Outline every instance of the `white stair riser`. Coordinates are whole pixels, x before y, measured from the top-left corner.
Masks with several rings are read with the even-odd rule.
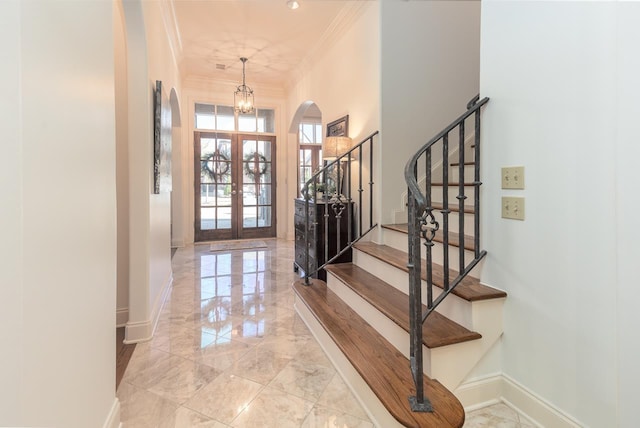
[[[473,181],[474,177],[474,165],[464,165],[464,172],[465,182]],[[449,179],[455,178],[456,181],[458,181],[459,171],[459,166],[455,165],[457,166],[450,166],[449,173]]]
[[[391,285],[408,295],[409,276],[407,272],[390,265],[387,263],[356,249],[353,254],[353,263],[361,268]],[[437,311],[448,318],[473,331],[473,319],[471,309],[471,303],[451,293],[438,307]],[[433,299],[435,300],[442,291],[439,287],[433,287]],[[427,297],[425,281],[422,281],[423,285],[423,291],[422,293],[423,301],[426,305]]]
[[[464,213],[464,234],[470,236],[474,235],[474,213]],[[460,213],[452,211],[448,216],[449,227],[449,231],[458,233],[459,229],[459,219]],[[441,230],[443,229],[443,214],[438,210],[434,210],[433,213],[435,219],[438,223]]]
[[[464,182],[470,182],[474,180],[474,165],[464,165]],[[458,182],[459,178],[459,166],[450,166],[448,179],[451,182]],[[438,169],[434,171],[433,170],[432,179],[433,182],[438,182],[443,180],[442,169]],[[425,179],[420,180],[420,185],[424,186]]]
[[[482,335],[481,339],[430,349],[423,345],[423,371],[428,376],[439,381],[450,390],[456,389],[482,357],[502,333],[502,306],[504,299],[475,302],[470,304],[469,309],[472,314],[472,321],[476,331]],[[410,338],[408,332],[401,328],[390,319],[380,312],[341,281],[329,272],[327,279],[328,288],[336,294],[370,325],[375,327],[378,332],[407,358],[410,358]]]
[[[342,378],[348,386],[375,426],[389,428],[396,427],[401,428],[402,426],[387,410],[357,371],[351,364],[302,300],[296,294],[294,305],[295,310],[305,323],[324,351]]]
[[[379,311],[328,271],[327,278],[327,286],[356,312],[362,318],[407,358],[410,358],[410,347],[409,334],[390,319]],[[430,368],[431,364],[431,354],[429,348],[423,345],[423,370],[429,377],[435,377]]]
[[[458,204],[460,201],[456,198],[459,194],[459,186],[447,186],[448,192],[448,204]],[[466,197],[465,201],[465,205],[473,205],[475,190],[475,186],[464,186],[464,194]],[[434,202],[443,202],[442,186],[433,186],[431,195]]]
[[[464,213],[464,231],[465,235],[472,236],[474,235],[474,213]],[[453,211],[450,212],[448,217],[449,221],[449,231],[458,233],[459,228],[459,212]],[[406,210],[402,212],[397,212],[395,216],[395,223],[407,223],[408,221]],[[433,210],[434,219],[438,222],[440,229],[443,229],[443,214],[438,210]]]
[[[408,235],[402,232],[389,229],[383,228],[383,243],[391,247],[402,251],[407,252],[408,241]],[[432,248],[432,258],[434,263],[444,265],[444,244],[437,242],[435,242]],[[449,267],[455,270],[459,270],[459,247],[453,246],[449,246]],[[474,258],[474,252],[465,249],[465,262],[468,263]],[[480,266],[478,266],[470,272],[470,276],[478,278],[481,271]],[[423,246],[421,253],[422,258],[426,259],[426,252]]]

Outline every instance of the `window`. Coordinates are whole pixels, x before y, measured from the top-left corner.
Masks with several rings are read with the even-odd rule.
[[[203,130],[233,131],[267,133],[275,133],[275,114],[273,109],[256,109],[252,114],[241,114],[236,117],[233,106],[218,105],[195,103],[195,128]]]
[[[318,170],[321,164],[322,156],[322,125],[318,122],[302,122],[299,126],[299,134],[298,139],[299,143],[298,193],[299,194],[306,181],[310,179],[314,172]]]

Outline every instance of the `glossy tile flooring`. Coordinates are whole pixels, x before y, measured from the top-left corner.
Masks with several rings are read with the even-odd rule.
[[[117,392],[121,405],[121,419],[125,428],[159,427],[166,428],[278,427],[366,428],[373,425],[293,308],[293,243],[287,240],[265,240],[267,248],[227,251],[212,251],[208,243],[179,249],[173,257],[173,286],[161,314],[153,340],[137,345]],[[502,403],[470,413],[465,427],[528,427],[523,418]]]

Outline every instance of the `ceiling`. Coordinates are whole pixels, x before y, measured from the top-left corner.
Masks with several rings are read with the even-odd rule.
[[[288,8],[285,0],[217,0],[211,1],[173,0],[173,10],[182,50],[180,67],[185,77],[200,77],[241,82],[242,64],[239,57],[247,57],[246,72],[247,86],[256,85],[286,87],[296,68],[306,57],[315,52],[319,44],[328,37],[328,33],[336,30],[338,21],[351,1],[329,0],[299,0],[300,7],[294,11]]]

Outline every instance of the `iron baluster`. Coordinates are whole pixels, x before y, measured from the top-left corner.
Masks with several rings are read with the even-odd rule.
[[[486,255],[486,251],[479,249],[479,230],[480,142],[480,110],[488,102],[488,98],[480,99],[478,95],[468,103],[466,111],[414,154],[405,167],[405,179],[408,189],[407,203],[408,209],[408,255],[409,283],[410,347],[411,367],[416,389],[416,395],[409,398],[413,411],[432,411],[428,399],[424,394],[422,368],[422,325],[439,304],[450,294]],[[432,251],[433,241],[439,231],[439,225],[433,215],[432,190],[432,146],[442,143],[442,168],[443,206],[441,210],[443,217],[443,235],[444,291],[434,300],[431,294],[433,283],[433,268]],[[475,246],[474,257],[469,263],[465,263],[464,232],[464,205],[466,197],[464,187],[465,127],[464,120],[475,114],[474,200],[474,220]],[[459,272],[455,278],[451,278],[448,249],[449,239],[449,203],[448,188],[450,184],[448,171],[449,151],[449,133],[457,128],[459,133],[458,150],[459,163],[458,186],[458,200],[459,218],[458,227],[460,258]],[[422,304],[421,260],[420,242],[423,238],[426,251],[426,256],[427,309],[423,311]],[[423,190],[419,184],[418,167],[424,163],[425,185]]]
[[[352,159],[351,155],[348,156],[347,165],[347,215],[348,219],[347,224],[348,231],[347,234],[347,238],[349,245],[352,241],[353,234],[352,225],[353,214],[352,211],[352,198],[351,189]]]
[[[475,114],[474,157],[474,188],[475,192],[474,197],[474,257],[476,258],[480,257],[480,188],[480,141],[481,126],[480,117],[480,112],[478,109]]]
[[[464,173],[465,151],[464,143],[465,137],[465,131],[464,120],[460,122],[459,129],[459,175],[459,194],[457,198],[459,202],[459,229],[458,233],[459,255],[459,272],[464,271],[465,263],[464,232],[464,204],[466,197],[464,193]]]
[[[359,207],[362,207],[363,196],[362,194],[364,190],[363,187],[362,163],[363,159],[363,148],[361,144],[358,150],[359,154],[358,156],[360,168],[359,166],[359,186],[358,190],[359,194]],[[358,224],[360,225],[360,230],[362,230],[363,218],[362,209],[359,209],[359,220]]]
[[[432,411],[431,403],[424,395],[423,357],[422,352],[422,318],[421,275],[420,236],[420,220],[416,214],[418,210],[416,206],[416,201],[409,192],[408,203],[408,208],[409,212],[408,221],[408,230],[409,234],[408,249],[408,262],[407,267],[409,271],[409,298],[410,306],[409,310],[410,322],[410,366],[415,386],[416,392],[415,396],[409,397],[409,402],[413,411],[429,412]]]
[[[328,264],[332,263],[348,251],[360,240],[378,226],[373,221],[373,205],[374,201],[373,188],[373,151],[374,137],[379,133],[377,131],[368,136],[355,146],[335,160],[329,161],[304,184],[302,190],[306,204],[304,209],[305,219],[304,249],[305,285],[311,285],[310,279]],[[314,242],[318,242],[318,225],[323,225],[325,230],[329,230],[329,220],[331,216],[328,209],[332,209],[335,216],[337,233],[336,246],[329,242],[329,234],[325,233],[324,241],[319,243],[317,249],[321,254],[317,254],[318,258],[324,254],[324,262],[318,263],[312,269],[309,253],[311,247],[309,230],[314,229]],[[369,219],[370,223],[368,228],[362,227],[363,215],[363,203],[365,199],[363,181],[363,167],[362,163],[365,143],[371,152],[369,161],[370,165],[369,190]],[[322,198],[324,210],[321,214],[322,218],[317,218],[314,223],[310,224],[311,208],[317,213],[317,207],[316,195],[310,194],[320,187],[320,180],[325,191]],[[352,161],[352,157],[358,153],[358,204],[356,207],[352,197]],[[328,179],[331,169],[335,170],[336,188],[330,195],[328,191]],[[358,209],[357,225],[352,223],[356,220],[353,209]],[[347,195],[342,195],[343,180],[348,187],[344,191]],[[347,225],[342,225],[341,221],[347,216]],[[346,171],[341,168],[343,162],[347,162]],[[345,227],[347,231],[347,237],[342,237]],[[335,254],[331,254],[335,248]]]
[[[370,221],[369,223],[370,227],[373,227],[373,187],[374,183],[373,176],[373,151],[372,138],[369,145],[369,155],[370,159],[369,166],[369,188],[370,186],[369,192],[370,196],[369,201],[369,216]]]
[[[443,160],[442,164],[443,172],[443,184],[442,188],[443,200],[443,207],[441,211],[443,218],[443,265],[444,269],[443,276],[443,286],[445,291],[449,289],[449,233],[448,216],[450,212],[448,202],[448,188],[449,182],[448,159],[449,157],[448,134],[443,135]]]

